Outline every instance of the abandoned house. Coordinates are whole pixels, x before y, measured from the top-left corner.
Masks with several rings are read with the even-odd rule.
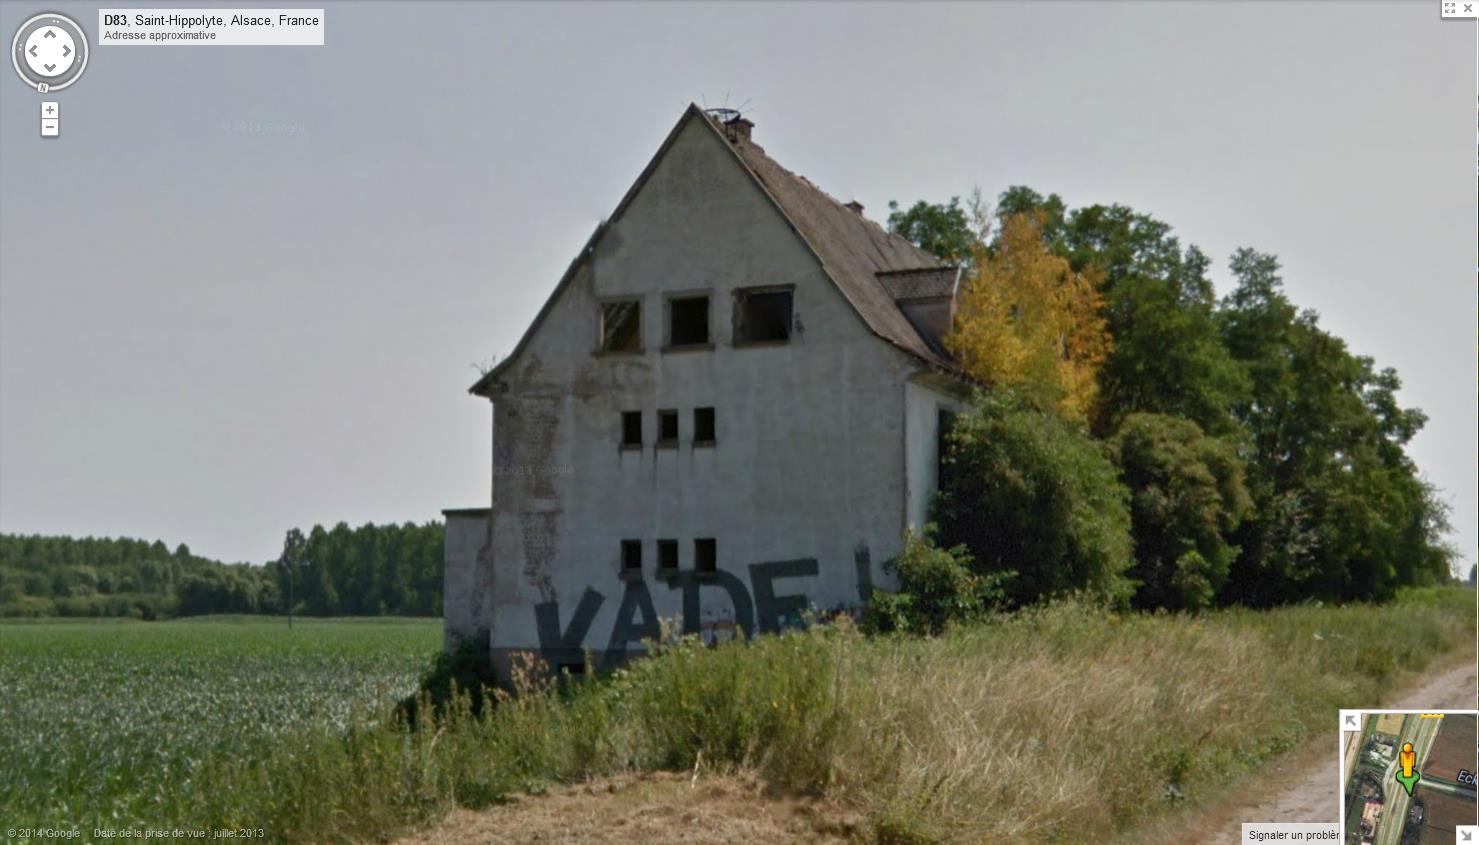
[[[513,351],[470,389],[493,404],[492,508],[447,511],[444,607],[448,645],[471,638],[486,643],[504,680],[514,652],[536,652],[553,668],[580,672],[588,655],[597,667],[626,659],[668,619],[709,640],[794,625],[806,611],[856,610],[875,586],[891,586],[885,563],[899,553],[905,531],[922,527],[936,482],[942,418],[963,407],[969,387],[940,345],[953,314],[960,271],[866,219],[857,203],[841,203],[771,159],[752,138],[753,123],[740,115],[689,107],[606,222],[597,227]]]

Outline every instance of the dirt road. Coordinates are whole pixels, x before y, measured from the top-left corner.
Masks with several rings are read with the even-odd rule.
[[[1240,799],[1219,805],[1192,809],[1165,819],[1134,834],[1132,841],[1149,845],[1194,842],[1210,845],[1233,845],[1241,840],[1241,824],[1246,821],[1323,822],[1337,820],[1340,811],[1339,762],[1334,732],[1336,713],[1331,713],[1331,735],[1317,738],[1305,747],[1268,767],[1272,770],[1258,774],[1257,783],[1228,790]],[[1468,658],[1439,667],[1425,679],[1382,705],[1394,709],[1463,709],[1475,707],[1476,665]]]
[[[729,776],[692,778],[680,773],[657,773],[609,779],[553,790],[546,796],[521,797],[483,812],[456,810],[443,824],[399,841],[395,845],[682,845],[729,845],[733,843],[765,843],[769,845],[843,845],[855,841],[862,822],[857,814],[819,800],[767,794],[754,778]]]

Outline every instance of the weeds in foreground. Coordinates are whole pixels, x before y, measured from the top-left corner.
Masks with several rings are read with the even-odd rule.
[[[596,776],[648,770],[756,771],[771,787],[826,795],[866,813],[872,837],[878,842],[1085,841],[1098,839],[1222,786],[1269,758],[1326,729],[1336,707],[1378,704],[1394,679],[1408,676],[1445,651],[1472,648],[1474,593],[1463,589],[1424,590],[1382,607],[1296,607],[1263,612],[1226,611],[1198,616],[1119,615],[1076,603],[1037,608],[947,631],[939,637],[863,636],[845,622],[709,648],[683,637],[654,645],[655,655],[604,678],[551,682],[525,665],[515,694],[475,713],[470,695],[455,694],[439,718],[428,701],[394,722],[337,733],[326,730],[260,759],[215,766],[185,811],[218,827],[261,826],[276,841],[364,841],[432,820],[454,806],[482,807],[511,795]]]

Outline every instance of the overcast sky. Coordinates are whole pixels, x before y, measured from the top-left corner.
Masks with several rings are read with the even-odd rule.
[[[782,163],[882,220],[889,198],[944,200],[978,185],[991,197],[1012,183],[1060,193],[1070,205],[1117,201],[1160,217],[1217,259],[1219,292],[1227,292],[1226,256],[1244,244],[1280,255],[1289,294],[1360,352],[1401,371],[1404,399],[1432,416],[1411,451],[1455,508],[1453,540],[1472,561],[1476,538],[1474,22],[1440,22],[1436,3],[1155,3],[691,5],[343,4],[326,10],[326,47],[96,46],[97,5],[3,2],[3,37],[37,11],[60,11],[82,22],[95,47],[83,79],[62,93],[61,138],[39,138],[39,100],[7,67],[0,88],[0,531],[157,537],[227,561],[274,558],[289,526],[435,519],[443,507],[487,505],[490,470],[489,405],[466,394],[478,363],[509,352],[595,224],[615,206],[689,102],[748,106],[757,141]]]

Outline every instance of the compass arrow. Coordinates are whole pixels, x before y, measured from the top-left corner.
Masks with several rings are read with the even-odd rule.
[[[71,50],[69,47],[63,46],[62,53],[64,57],[70,56]]]
[[[45,38],[55,38],[56,36],[55,31],[51,29],[47,29],[42,36]]]
[[[38,55],[37,48],[34,44],[30,49],[29,52],[34,58]]]
[[[57,65],[53,64],[48,64],[43,67],[48,71],[53,71]]]

